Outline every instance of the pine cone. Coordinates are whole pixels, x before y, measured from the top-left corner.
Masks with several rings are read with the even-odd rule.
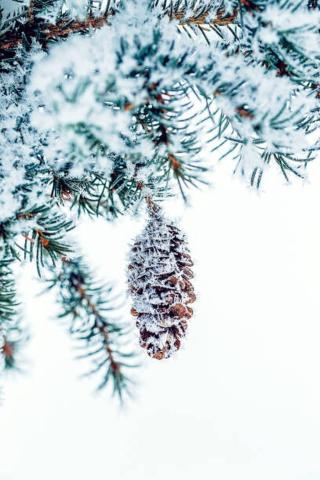
[[[140,343],[150,356],[157,359],[168,358],[181,347],[181,339],[185,336],[188,325],[188,320],[192,317],[193,311],[188,305],[194,302],[196,298],[191,281],[193,274],[191,268],[193,264],[186,243],[185,237],[175,225],[166,221],[160,208],[153,203],[149,201],[149,220],[144,230],[137,238],[131,250],[128,274],[129,290],[133,298],[133,306],[131,313],[136,319],[136,324],[140,332]]]

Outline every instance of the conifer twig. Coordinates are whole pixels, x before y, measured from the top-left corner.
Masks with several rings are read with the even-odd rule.
[[[108,18],[115,14],[110,9],[106,15],[97,17],[90,17],[82,21],[71,21],[62,20],[55,24],[48,24],[40,25],[40,30],[34,32],[38,39],[45,43],[51,40],[55,40],[66,37],[74,33],[78,33],[83,32],[91,28],[94,29],[100,28],[108,24]],[[224,16],[224,11],[218,11],[216,18],[208,21],[209,12],[205,12],[200,15],[196,15],[185,18],[185,11],[177,11],[170,14],[171,20],[178,20],[181,26],[193,25],[198,26],[224,26],[232,24],[237,16],[238,12],[236,9],[233,13]],[[18,36],[10,32],[4,37],[9,37],[0,44],[0,50],[7,50],[15,48],[22,43],[22,35]],[[32,8],[32,3],[31,1],[28,11],[26,26],[25,30],[29,32],[30,36],[33,36],[33,29],[35,25],[35,19]]]
[[[209,15],[209,11],[196,15],[189,17],[185,17],[185,13],[183,10],[172,13],[171,18],[180,21],[181,26],[189,25],[204,26],[224,26],[229,25],[234,22],[237,16],[238,12],[236,8],[231,14],[225,15],[223,10],[219,10],[215,18],[213,19],[208,19]]]
[[[93,363],[93,367],[86,375],[104,372],[98,390],[103,389],[112,379],[113,391],[122,400],[125,392],[129,393],[129,385],[131,380],[124,371],[135,366],[130,360],[135,356],[134,352],[129,351],[123,343],[123,337],[128,335],[127,327],[112,317],[111,313],[116,309],[110,297],[112,289],[103,285],[97,284],[81,258],[64,261],[62,265],[62,271],[58,275],[53,269],[53,277],[48,281],[50,289],[54,287],[58,289],[58,300],[62,309],[59,317],[67,319],[71,322],[68,329],[75,339],[81,342],[80,347],[83,352],[78,358],[90,358]]]
[[[107,17],[98,17],[94,18],[90,17],[83,21],[74,21],[70,23],[70,21],[61,21],[56,24],[45,24],[43,28],[40,29],[40,38],[42,38],[42,41],[46,42],[50,40],[56,40],[63,37],[66,37],[74,33],[82,32],[91,28],[99,28],[107,24]],[[10,49],[15,48],[22,43],[22,37],[16,37],[11,34],[12,38],[9,38],[0,45],[2,50],[6,50]]]

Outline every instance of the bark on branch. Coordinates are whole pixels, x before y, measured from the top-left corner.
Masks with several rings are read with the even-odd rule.
[[[35,37],[41,42],[46,43],[51,40],[55,40],[66,37],[74,33],[84,32],[90,29],[100,28],[108,23],[109,18],[114,14],[111,10],[106,16],[98,17],[91,17],[83,21],[72,21],[62,20],[55,24],[43,24],[40,28],[40,32],[35,28],[36,22],[33,12],[28,10],[28,20],[25,24],[25,28],[21,28],[19,32],[10,32],[4,35],[2,42],[0,36],[0,51],[4,55],[4,51],[17,48],[22,43],[24,34],[27,32],[30,37]],[[234,12],[225,16],[223,11],[219,11],[213,20],[208,19],[208,11],[198,16],[193,16],[186,18],[183,11],[170,13],[170,18],[174,20],[178,20],[181,26],[195,25],[196,26],[224,26],[234,23],[238,13],[236,10]]]

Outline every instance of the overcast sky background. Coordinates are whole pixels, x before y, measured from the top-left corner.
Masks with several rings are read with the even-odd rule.
[[[161,362],[146,359],[135,398],[123,411],[106,394],[98,397],[91,394],[93,384],[79,379],[80,364],[74,360],[75,352],[62,326],[53,319],[55,308],[51,297],[31,297],[41,289],[28,268],[19,281],[25,301],[25,319],[32,324],[33,339],[25,353],[28,362],[26,375],[12,378],[6,385],[4,404],[0,409],[0,480],[7,480],[117,480],[210,479],[225,480],[320,480],[320,214],[320,169],[317,163],[309,170],[311,181],[285,186],[282,179],[267,175],[263,193],[257,194],[231,175],[231,162],[212,173],[213,187],[192,194],[193,206],[185,210],[174,200],[167,208],[173,218],[181,218],[181,224],[188,235],[195,265],[198,300],[185,347],[174,359]],[[125,289],[125,274],[128,243],[141,228],[141,222],[123,218],[118,224],[86,223],[79,230],[79,237],[91,260],[103,277],[117,282],[118,290]]]

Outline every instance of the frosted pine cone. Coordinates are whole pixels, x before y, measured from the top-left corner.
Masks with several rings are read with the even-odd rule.
[[[144,230],[137,238],[131,250],[128,272],[129,289],[133,298],[132,315],[137,318],[136,324],[140,332],[140,343],[150,356],[157,359],[168,358],[181,347],[181,339],[185,336],[189,320],[194,312],[188,305],[196,299],[191,281],[193,274],[191,268],[193,264],[186,243],[185,237],[175,225],[166,221],[160,208],[149,200],[149,220]]]

